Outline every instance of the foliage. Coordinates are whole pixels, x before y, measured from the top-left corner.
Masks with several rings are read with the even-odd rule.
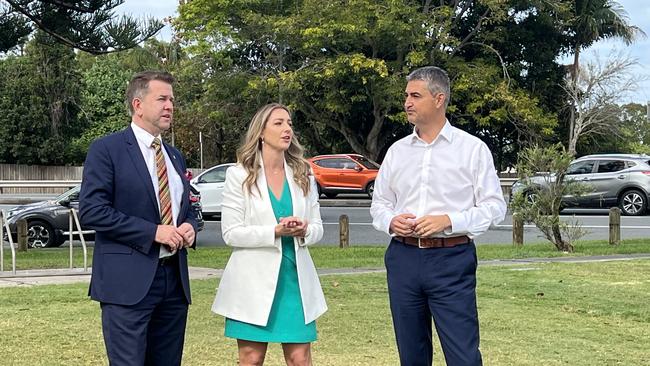
[[[525,221],[534,223],[548,241],[554,244],[557,249],[561,251],[572,252],[574,249],[573,242],[587,233],[581,229],[579,221],[569,222],[560,220],[559,214],[562,208],[562,197],[567,196],[579,197],[591,188],[583,184],[566,177],[566,171],[573,158],[560,143],[547,147],[539,147],[535,146],[521,150],[517,167],[518,175],[523,188],[516,193],[511,204],[513,211]],[[534,176],[540,177],[541,173],[542,183],[531,178]]]
[[[204,95],[197,107],[210,104],[223,110],[213,113],[230,117],[233,112],[252,111],[262,104],[275,100],[290,105],[298,132],[312,154],[353,150],[378,160],[392,142],[411,131],[401,107],[406,74],[416,67],[433,64],[446,68],[455,82],[464,78],[466,83],[475,81],[463,73],[481,77],[481,87],[452,84],[452,102],[463,127],[477,133],[493,147],[495,154],[506,154],[495,160],[505,165],[512,164],[519,140],[528,135],[544,135],[557,123],[552,114],[556,107],[547,108],[541,105],[540,99],[557,101],[549,96],[553,90],[526,88],[534,83],[531,78],[520,76],[513,80],[499,70],[515,70],[518,76],[527,74],[521,68],[524,58],[531,61],[530,75],[540,80],[556,79],[561,72],[554,60],[561,47],[561,37],[551,38],[548,33],[555,31],[550,18],[530,10],[525,17],[510,11],[515,7],[523,12],[535,7],[517,1],[441,2],[440,6],[416,1],[369,1],[365,0],[329,1],[217,1],[197,0],[181,5],[175,25],[193,57],[200,60],[193,65],[201,67],[207,90],[228,89],[230,98],[220,103],[210,102],[212,95]],[[536,61],[532,52],[523,57],[517,46],[531,39],[538,31],[554,41],[545,43],[545,54]],[[509,34],[502,29],[505,25],[529,36],[498,43],[507,51],[508,59],[501,58],[500,51],[489,45]],[[204,119],[214,130],[229,133],[230,119],[221,117],[213,120]],[[493,96],[488,95],[495,84],[500,90]],[[506,120],[493,125],[499,116],[506,116]],[[501,109],[490,118],[491,108]],[[239,118],[245,120],[253,113],[246,113]],[[518,23],[518,18],[530,20]]]
[[[70,161],[67,144],[71,137],[79,133],[81,128],[77,117],[79,101],[80,81],[74,53],[71,49],[53,42],[49,36],[39,33],[26,47],[26,55],[22,57],[9,57],[0,61],[0,67],[6,77],[0,81],[0,135],[4,142],[0,148],[0,155],[3,162],[30,164],[57,164],[62,165]]]
[[[615,110],[611,117],[614,120],[607,122],[616,128],[617,133],[610,133],[599,135],[592,135],[581,138],[577,143],[579,155],[583,155],[599,153],[637,153],[650,155],[650,121],[647,117],[647,106],[636,103],[630,103],[622,106],[614,105]]]
[[[464,104],[453,104],[449,110],[451,120],[461,127],[479,137],[486,142],[492,151],[500,151],[494,164],[502,170],[517,160],[517,154],[521,146],[531,145],[551,135],[557,123],[557,117],[543,109],[536,98],[532,98],[522,89],[509,87],[506,81],[500,78],[499,74],[501,70],[496,66],[477,61],[472,64],[464,63],[455,65],[452,71],[457,76],[454,81],[453,98],[468,102]]]
[[[87,126],[81,135],[73,140],[71,148],[80,159],[75,163],[82,163],[90,143],[98,138],[122,129],[127,125],[129,118],[126,112],[125,99],[126,86],[134,72],[124,67],[122,62],[114,55],[108,55],[104,57],[97,57],[91,67],[83,72],[83,86],[81,94],[81,115]]]
[[[10,50],[20,43],[31,33],[32,29],[38,29],[47,34],[58,42],[67,46],[95,54],[107,53],[131,48],[156,34],[164,26],[161,22],[152,18],[140,21],[126,16],[115,18],[114,8],[123,3],[123,0],[83,0],[79,1],[43,0],[1,0],[0,8],[0,53]]]

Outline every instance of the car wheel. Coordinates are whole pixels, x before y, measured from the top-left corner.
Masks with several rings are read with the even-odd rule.
[[[374,185],[375,185],[374,181],[368,184],[366,188],[366,192],[371,199],[373,197],[374,189]]]
[[[36,220],[28,222],[27,232],[28,238],[28,248],[39,248],[60,246],[62,244],[57,242],[53,228],[47,223],[43,221]]]
[[[635,190],[630,190],[623,193],[619,199],[619,207],[624,215],[637,216],[643,215],[645,213],[647,205],[647,200],[645,195],[641,191]]]
[[[336,198],[337,194],[338,193],[324,193],[326,197],[332,199]]]

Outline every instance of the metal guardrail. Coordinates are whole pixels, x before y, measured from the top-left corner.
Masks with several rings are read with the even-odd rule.
[[[69,229],[68,233],[69,237],[69,268],[73,270],[73,235],[78,234],[83,248],[84,272],[87,272],[88,269],[87,264],[87,248],[84,236],[84,232],[85,233],[89,231],[82,231],[78,216],[74,208],[70,208],[69,215]],[[77,231],[73,230],[76,225]]]
[[[88,272],[88,255],[87,246],[85,241],[84,234],[95,233],[91,230],[82,230],[76,210],[74,208],[70,208],[69,213],[69,231],[63,233],[69,236],[69,268],[73,270],[73,235],[78,235],[83,249],[83,264],[84,272]],[[16,246],[11,235],[8,224],[4,219],[6,215],[4,209],[0,213],[0,237],[2,239],[3,230],[6,230],[8,234],[8,240],[12,256],[12,274],[16,276]],[[0,271],[0,272],[4,272],[4,244],[0,238]]]
[[[0,193],[3,193],[3,188],[71,188],[77,185],[81,184],[81,180],[0,180]]]
[[[77,185],[81,184],[81,180],[0,180],[0,188],[64,188],[73,187]]]
[[[7,221],[5,220],[6,214],[3,209],[0,213],[0,272],[4,272],[4,249],[3,251],[4,243],[2,242],[3,232],[4,229],[8,234],[8,239],[11,251],[12,257],[12,274],[16,275],[16,250],[15,245],[12,238]]]

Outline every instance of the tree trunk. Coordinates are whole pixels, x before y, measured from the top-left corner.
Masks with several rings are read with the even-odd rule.
[[[564,252],[573,252],[574,248],[573,245],[563,240],[560,229],[558,224],[557,223],[552,225],[552,230],[554,239],[554,243],[557,249]]]
[[[569,152],[575,155],[575,146],[574,139],[576,142],[578,137],[574,136],[575,122],[575,110],[576,106],[574,102],[573,98],[571,98],[570,108],[569,131]],[[571,81],[572,85],[570,89],[575,90],[577,82],[579,70],[579,63],[580,47],[576,47],[574,54],[574,62],[570,70]],[[571,146],[573,143],[573,149]]]
[[[384,118],[383,112],[380,107],[378,102],[374,96],[373,99],[373,119],[374,117],[373,125],[367,137],[365,147],[369,153],[368,157],[372,160],[376,161],[380,151],[383,146],[380,146],[379,139],[380,133],[383,126]]]

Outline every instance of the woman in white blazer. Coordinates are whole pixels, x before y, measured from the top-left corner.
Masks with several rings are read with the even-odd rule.
[[[262,107],[252,119],[244,141],[237,153],[238,164],[227,170],[222,207],[222,233],[224,240],[233,250],[222,276],[212,310],[226,317],[225,336],[238,339],[239,365],[263,365],[268,342],[281,343],[287,365],[311,365],[311,342],[316,340],[315,320],[327,310],[325,300],[316,270],[307,247],[321,239],[323,234],[316,185],[308,163],[303,157],[303,150],[293,134],[290,113],[285,106],[273,103]]]

